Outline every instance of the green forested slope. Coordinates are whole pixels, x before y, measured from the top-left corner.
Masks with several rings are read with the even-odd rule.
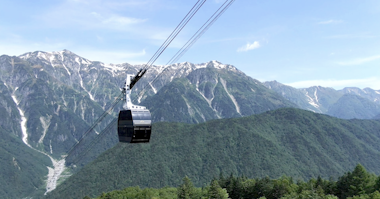
[[[46,166],[52,167],[51,162],[47,157],[31,149],[22,142],[22,133],[20,123],[20,115],[10,95],[8,87],[0,80],[0,158],[0,198],[21,198],[29,196],[30,193],[34,192],[38,189],[43,188],[48,170]]]
[[[331,176],[336,177],[353,168],[360,163],[370,171],[380,174],[380,148],[378,144],[380,140],[380,121],[370,120],[343,120],[298,109],[286,108],[248,117],[240,118],[216,120],[196,125],[176,123],[154,123],[150,144],[119,144],[104,153],[100,157],[64,182],[48,195],[48,198],[79,198],[86,195],[95,196],[101,193],[130,186],[152,187],[179,186],[181,178],[187,175],[191,178],[196,186],[202,186],[221,173],[232,173],[249,177],[262,177],[267,176],[276,178],[284,174],[291,176],[295,179],[307,179],[318,176],[327,177]]]
[[[50,160],[45,156],[29,148],[17,137],[7,132],[0,126],[0,137],[1,135],[0,144],[0,183],[1,181],[0,190],[0,198],[21,198],[29,196],[29,194],[36,191],[34,190],[43,188],[46,178],[42,177],[47,175],[48,171],[47,166],[51,166]]]
[[[110,192],[101,194],[97,199],[105,199],[136,198],[143,199],[147,198],[184,199],[216,199],[225,199],[229,198],[234,199],[240,199],[244,198],[251,199],[339,199],[380,199],[380,177],[368,172],[362,165],[358,164],[353,171],[348,172],[338,178],[338,180],[331,179],[327,180],[320,177],[311,179],[308,181],[299,181],[295,182],[292,178],[284,175],[277,179],[270,179],[269,177],[250,179],[246,177],[235,177],[229,174],[229,177],[219,176],[219,180],[213,179],[208,185],[201,188],[196,188],[188,177],[183,178],[182,184],[176,188],[172,187],[158,188],[160,189],[150,188],[141,189],[138,187],[128,187],[122,190],[117,190]]]

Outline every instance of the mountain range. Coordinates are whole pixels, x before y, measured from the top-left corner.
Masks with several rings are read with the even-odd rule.
[[[380,91],[369,88],[360,89],[353,87],[348,87],[341,90],[336,90],[331,88],[327,88],[319,86],[315,86],[308,88],[297,89],[280,83],[276,81],[272,81],[268,82],[263,82],[265,86],[271,89],[297,105],[299,108],[312,111],[317,113],[321,113],[344,119],[372,119],[380,113]]]
[[[40,189],[46,184],[46,192],[53,190],[63,180],[93,160],[100,154],[118,143],[115,133],[105,135],[104,139],[91,148],[89,155],[81,159],[74,165],[65,159],[70,148],[81,139],[84,134],[90,127],[118,98],[126,73],[135,74],[144,65],[118,64],[106,64],[81,57],[67,50],[56,52],[48,52],[36,51],[17,56],[0,55],[0,112],[3,117],[0,123],[1,133],[7,134],[12,141],[8,148],[3,148],[10,153],[21,143],[27,151],[37,158],[21,160],[28,162],[19,168],[26,171],[28,163],[40,168],[30,172],[31,176],[38,176],[33,184],[25,184],[25,190]],[[201,123],[212,120],[227,118],[244,117],[286,107],[298,108],[346,119],[356,118],[361,119],[379,118],[380,92],[372,89],[347,88],[337,91],[331,88],[315,87],[300,89],[293,88],[274,81],[262,83],[246,75],[234,66],[215,61],[205,63],[195,64],[187,62],[164,66],[153,65],[142,79],[135,85],[132,98],[134,102],[148,107],[153,116],[153,122],[168,122]],[[87,150],[94,139],[116,116],[121,107],[120,102],[111,114],[104,119],[94,130],[86,135],[81,150]],[[11,158],[1,159],[7,162],[1,165],[14,165],[23,158]],[[16,169],[1,175],[18,175]],[[10,187],[19,187],[19,181],[10,182]],[[24,192],[17,196],[24,197],[29,196]],[[4,186],[0,191],[7,191]]]

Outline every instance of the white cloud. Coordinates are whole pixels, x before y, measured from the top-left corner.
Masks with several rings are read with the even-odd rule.
[[[71,1],[67,1],[60,4],[56,5],[50,9],[35,16],[38,21],[43,22],[43,25],[50,27],[58,28],[71,29],[70,28],[110,30],[128,30],[133,29],[129,26],[142,23],[147,20],[124,15],[125,11],[119,14],[112,8],[106,4],[101,1],[88,2],[83,0],[73,0]]]
[[[259,48],[260,47],[261,47],[259,42],[257,41],[252,42],[254,43],[249,43],[249,42],[244,46],[243,46],[238,49],[237,48],[237,52],[243,52]]]
[[[349,79],[343,80],[327,79],[313,80],[301,81],[289,83],[284,83],[287,85],[297,88],[305,88],[313,86],[316,86],[331,87],[335,89],[341,89],[345,87],[358,87],[363,89],[364,88],[368,87],[374,89],[380,89],[380,78],[376,77],[368,77],[370,78],[356,79]]]
[[[347,61],[338,62],[336,63],[343,66],[352,65],[358,65],[373,61],[379,59],[380,59],[380,55],[375,55],[377,56],[373,56],[364,58],[359,58]]]
[[[149,0],[151,1],[135,0],[127,0],[129,1],[122,0],[124,1],[104,1],[103,3],[108,7],[114,9],[118,9],[128,7],[135,7],[139,6],[140,7],[144,6],[145,7],[149,5],[154,5],[155,1]]]
[[[343,20],[326,20],[328,21],[322,21],[317,23],[320,24],[325,25],[328,24],[336,24],[343,23]]]
[[[94,24],[98,24],[92,27],[102,27],[103,25],[107,25],[107,28],[113,27],[117,27],[117,28],[134,24],[142,23],[146,21],[146,19],[141,19],[137,18],[127,17],[116,15],[103,15],[96,12],[91,12],[91,16],[92,14],[93,18],[88,20],[94,20],[94,22],[99,22]]]
[[[132,18],[128,17],[116,16],[110,16],[102,21],[103,23],[108,24],[116,25],[121,26],[125,26],[127,25],[141,23],[147,21],[144,19]]]

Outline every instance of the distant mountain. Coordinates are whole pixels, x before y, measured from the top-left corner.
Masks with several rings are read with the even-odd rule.
[[[380,104],[373,103],[373,102],[367,99],[354,94],[345,94],[334,104],[331,106],[327,113],[328,114],[339,118],[348,119],[356,118],[361,119],[371,119],[375,117],[376,115],[380,113]]]
[[[100,156],[77,173],[73,175],[49,194],[47,198],[80,198],[86,195],[96,196],[101,193],[130,186],[150,187],[179,186],[181,177],[188,176],[196,186],[201,186],[222,173],[227,174],[244,175],[251,178],[268,176],[274,178],[284,175],[292,176],[296,180],[320,176],[324,177],[337,176],[351,170],[359,163],[366,167],[370,172],[380,173],[379,165],[380,161],[380,121],[372,120],[344,120],[329,116],[292,108],[285,108],[241,118],[215,120],[193,125],[180,123],[154,123],[150,144],[138,145],[120,143]]]
[[[318,113],[322,113],[337,117],[344,119],[351,119],[355,118],[362,119],[371,119],[375,114],[380,114],[380,110],[377,108],[380,104],[380,92],[369,88],[361,89],[352,87],[348,87],[341,90],[336,90],[331,88],[327,88],[319,86],[315,86],[308,88],[297,89],[274,81],[262,83],[267,87],[280,94],[285,98],[294,103],[300,108]]]
[[[347,87],[341,90],[344,94],[350,94],[357,95],[361,97],[365,98],[377,104],[380,104],[380,91],[378,90],[374,90],[370,88],[358,89],[360,88],[351,87]]]
[[[320,87],[313,87],[306,90],[307,89],[297,89],[280,83],[276,81],[271,81],[267,82],[262,83],[270,89],[280,94],[285,98],[294,103],[299,107],[303,109],[312,111],[318,113],[324,113],[328,107],[324,107],[324,104],[321,104],[318,97],[319,94],[318,89],[320,89]]]

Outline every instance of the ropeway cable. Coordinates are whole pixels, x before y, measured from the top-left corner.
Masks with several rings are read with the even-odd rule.
[[[206,32],[209,28],[231,5],[235,0],[231,0],[225,7],[224,5],[230,0],[226,0],[218,10],[203,24],[201,28],[198,29],[198,30],[187,42],[172,58],[166,65],[170,65],[176,62],[192,45]]]
[[[67,153],[67,157],[71,155],[71,154],[81,142],[82,142],[86,135],[90,133],[105,117],[112,112],[113,108],[120,102],[123,96],[123,93],[121,93],[114,101],[107,110],[103,112],[103,113],[94,123],[81,137],[78,142],[73,145],[68,151]]]
[[[226,0],[219,8],[202,26],[186,43],[170,60],[166,65],[170,65],[177,61],[183,54],[187,52],[187,51],[204,33],[204,32],[208,30],[211,26],[231,5],[235,0]],[[168,71],[168,67],[167,67],[157,75],[153,80],[146,84],[137,96],[137,98],[141,97],[141,95],[145,92],[145,88],[146,88],[150,85],[152,88],[152,84],[165,72]]]
[[[161,46],[152,57],[148,62],[143,69],[144,70],[145,70],[149,69],[158,58],[164,51],[168,46],[181,31],[192,18],[202,6],[206,1],[207,0],[198,0],[196,4],[193,7],[182,20],[178,26],[175,29],[169,36]]]
[[[88,146],[83,149],[82,152],[78,153],[77,157],[74,157],[76,158],[68,163],[74,164],[90,151],[91,148],[102,138],[104,138],[105,134],[106,136],[108,132],[111,132],[111,129],[115,126],[117,122],[117,118],[115,118],[108,124],[106,128],[105,128],[92,140]]]
[[[152,57],[148,62],[143,69],[143,70],[147,70],[158,58],[168,46],[181,31],[197,12],[202,6],[206,1],[207,0],[198,0],[197,2],[182,20],[180,23],[170,35]],[[109,110],[104,112],[98,119],[82,136],[79,141],[70,148],[68,152],[66,157],[69,157],[71,154],[81,142],[87,134],[93,130],[112,110],[121,99],[120,95],[114,102]]]

